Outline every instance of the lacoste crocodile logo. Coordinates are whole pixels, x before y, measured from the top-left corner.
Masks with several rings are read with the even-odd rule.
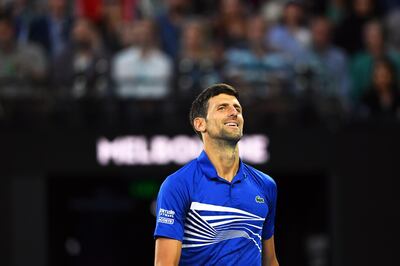
[[[258,195],[255,197],[255,201],[258,203],[264,203],[264,199]]]

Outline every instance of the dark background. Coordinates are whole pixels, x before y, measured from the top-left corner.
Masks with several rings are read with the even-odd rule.
[[[18,130],[1,132],[1,200],[2,218],[0,222],[1,265],[151,265],[153,261],[154,240],[152,236],[155,220],[150,209],[160,184],[167,175],[180,167],[179,165],[131,167],[113,165],[102,167],[96,162],[96,139],[107,134],[88,132],[52,131],[28,133]],[[334,130],[321,127],[303,128],[267,129],[259,133],[266,134],[271,142],[269,146],[270,160],[266,165],[255,165],[259,169],[271,175],[277,181],[279,192],[275,234],[277,250],[281,265],[396,265],[397,258],[396,237],[399,220],[397,187],[399,139],[400,128],[392,126],[388,128],[365,124],[345,127]],[[184,127],[182,133],[193,134]]]

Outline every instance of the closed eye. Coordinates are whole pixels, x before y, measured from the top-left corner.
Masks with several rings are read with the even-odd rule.
[[[227,105],[228,104],[222,104],[218,106],[217,110],[225,110],[225,109]]]
[[[242,110],[241,106],[238,105],[234,105],[234,106],[237,111],[237,112],[241,113],[242,111]]]

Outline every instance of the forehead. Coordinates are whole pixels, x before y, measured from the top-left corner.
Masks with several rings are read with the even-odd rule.
[[[220,94],[210,98],[209,101],[209,107],[213,106],[214,105],[223,104],[221,103],[235,104],[240,105],[239,101],[238,100],[235,96],[222,93],[223,94]]]

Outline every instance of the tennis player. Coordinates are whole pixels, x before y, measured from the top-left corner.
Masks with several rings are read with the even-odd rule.
[[[242,162],[239,157],[238,143],[243,135],[243,129],[244,121],[242,107],[239,102],[238,92],[232,87],[226,84],[216,84],[204,90],[193,102],[190,112],[190,121],[194,129],[202,140],[204,149],[198,158],[193,160],[165,179],[160,189],[157,200],[157,220],[154,235],[156,240],[155,251],[155,265],[252,265],[275,266],[279,265],[275,254],[274,235],[274,225],[277,191],[276,185],[272,178],[265,174]]]

